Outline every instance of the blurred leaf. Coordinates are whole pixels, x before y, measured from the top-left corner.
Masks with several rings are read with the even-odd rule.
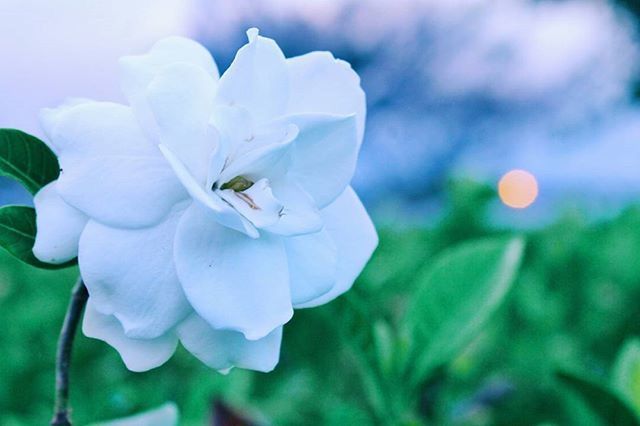
[[[387,376],[392,373],[394,353],[394,338],[393,333],[389,325],[384,320],[378,320],[374,325],[374,333],[373,333],[376,352],[376,356],[379,368],[383,375]]]
[[[438,257],[433,266],[418,276],[419,287],[411,302],[403,323],[414,335],[415,368],[411,373],[412,379],[416,382],[422,381],[436,368],[448,362],[473,339],[491,315],[500,305],[511,286],[521,261],[524,245],[521,238],[480,240],[462,244],[448,251]]]
[[[640,415],[640,340],[634,338],[627,341],[624,345],[617,357],[613,370],[612,381],[613,388],[634,408],[636,413]]]
[[[102,422],[93,424],[92,426],[178,426],[179,416],[177,407],[174,403],[169,402],[159,407],[133,416],[104,422]]]
[[[0,129],[0,174],[13,178],[22,183],[31,194],[35,194],[41,188],[58,177],[59,173],[59,164],[55,155],[44,142],[33,136],[15,129]]]
[[[76,263],[75,260],[59,265],[50,264],[39,261],[33,254],[32,249],[34,245],[36,232],[35,211],[33,208],[24,206],[5,206],[0,209],[0,246],[6,250],[21,261],[36,267],[46,269],[57,269],[67,267]]]
[[[626,426],[638,426],[640,423],[630,407],[612,391],[600,384],[566,371],[557,371],[556,376],[559,380],[578,394],[601,420],[607,425]]]

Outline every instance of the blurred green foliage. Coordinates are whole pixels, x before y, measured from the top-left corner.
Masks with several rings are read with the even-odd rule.
[[[390,370],[400,347],[392,340],[419,285],[417,277],[433,264],[437,254],[457,243],[479,237],[512,235],[513,231],[492,227],[485,216],[486,208],[495,201],[492,190],[466,181],[451,186],[447,213],[432,228],[407,230],[381,229],[379,249],[352,291],[327,306],[298,312],[285,330],[281,362],[274,373],[264,374],[235,370],[225,377],[205,367],[182,349],[166,365],[145,374],[128,373],[115,351],[102,342],[81,337],[76,342],[71,379],[73,415],[77,425],[125,416],[175,401],[181,412],[181,425],[208,425],[214,401],[222,400],[255,421],[283,425],[438,424],[467,425],[599,425],[597,417],[577,394],[568,391],[553,375],[558,367],[586,372],[604,382],[616,376],[614,362],[624,342],[640,333],[640,208],[632,207],[607,222],[591,223],[572,211],[547,228],[526,232],[527,247],[522,269],[506,302],[456,358],[419,385],[417,404],[404,405],[400,387],[389,387],[393,374],[384,381],[376,380]],[[0,335],[0,426],[45,425],[51,415],[55,344],[76,270],[44,271],[28,267],[0,253],[0,321],[5,324]],[[369,394],[379,392],[394,408],[384,420],[372,410]]]

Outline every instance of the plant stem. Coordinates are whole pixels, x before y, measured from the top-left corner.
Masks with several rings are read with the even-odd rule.
[[[50,426],[72,426],[69,417],[69,372],[73,342],[83,309],[88,299],[88,292],[81,278],[79,278],[72,291],[70,300],[59,337],[56,358],[56,389],[55,396],[54,415]]]

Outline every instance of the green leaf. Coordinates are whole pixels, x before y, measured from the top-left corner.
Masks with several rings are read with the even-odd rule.
[[[0,129],[0,175],[8,176],[22,183],[31,194],[35,194],[41,188],[58,177],[59,173],[59,164],[55,155],[44,142],[33,136],[15,129]]]
[[[30,265],[45,269],[57,269],[67,267],[76,263],[75,260],[59,265],[50,264],[39,261],[33,254],[32,249],[34,245],[36,232],[35,211],[33,208],[24,206],[5,206],[0,209],[0,246],[20,260]]]
[[[556,376],[560,381],[580,395],[585,402],[602,421],[604,424],[620,426],[638,426],[640,423],[633,411],[621,398],[608,388],[600,384],[570,372],[564,371],[557,371]]]
[[[501,238],[468,242],[447,251],[438,257],[432,266],[418,276],[419,287],[410,304],[404,320],[404,325],[414,337],[413,358],[411,376],[415,383],[425,380],[432,371],[452,360],[478,333],[493,313],[502,303],[513,282],[520,264],[525,242],[520,238],[505,239]]]
[[[388,324],[383,320],[379,320],[374,323],[373,334],[377,362],[380,369],[384,376],[390,376],[392,372],[394,356],[394,337],[393,332]]]
[[[619,353],[615,362],[612,375],[612,386],[629,404],[635,411],[640,416],[640,340],[636,338],[627,341]]]

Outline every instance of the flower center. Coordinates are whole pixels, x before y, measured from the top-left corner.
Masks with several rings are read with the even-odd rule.
[[[243,176],[237,176],[225,183],[220,186],[220,190],[230,190],[234,191],[236,196],[243,201],[248,205],[250,209],[255,210],[262,210],[251,197],[249,194],[244,192],[253,186],[254,182],[248,179]]]
[[[271,226],[278,222],[284,207],[274,196],[271,189],[268,178],[263,178],[256,181],[245,176],[238,175],[218,187],[215,183],[212,189],[215,193],[234,208],[239,213],[259,228]]]

